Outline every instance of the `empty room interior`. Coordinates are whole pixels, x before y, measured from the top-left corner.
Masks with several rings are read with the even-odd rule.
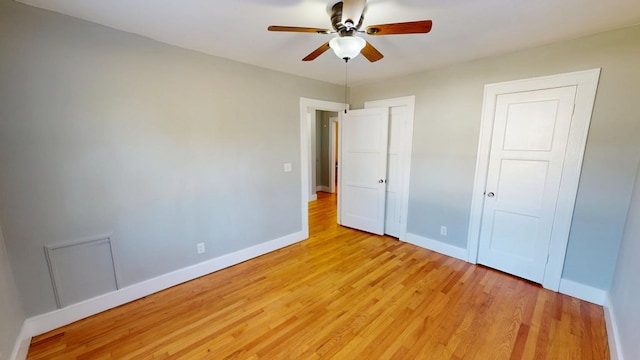
[[[0,360],[49,359],[588,359],[640,360],[640,3],[636,0],[500,1],[301,0],[173,1],[0,0]]]

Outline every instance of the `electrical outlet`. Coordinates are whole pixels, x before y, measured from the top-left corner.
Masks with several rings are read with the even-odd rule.
[[[205,253],[205,244],[203,243],[198,243],[197,246],[197,252],[198,254],[202,254]]]
[[[447,227],[445,226],[441,226],[440,230],[440,234],[444,236],[447,236]]]

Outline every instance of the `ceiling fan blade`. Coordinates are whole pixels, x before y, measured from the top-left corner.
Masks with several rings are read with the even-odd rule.
[[[374,47],[368,42],[367,41],[365,47],[361,50],[361,54],[371,62],[375,62],[383,58],[385,56],[381,53]]]
[[[310,61],[315,59],[319,56],[325,52],[330,48],[329,43],[330,42],[326,42],[326,43],[322,45],[302,59],[302,61]]]
[[[408,34],[427,33],[431,31],[432,25],[432,20],[423,20],[420,21],[386,24],[368,26],[366,29],[366,33],[369,35],[383,35],[404,34]]]
[[[314,28],[301,27],[283,26],[269,26],[268,31],[291,32],[315,33],[322,34],[329,34],[331,31],[328,29]]]
[[[359,24],[360,19],[362,16],[366,6],[366,0],[343,0],[342,9],[342,24],[346,24],[347,21],[351,21],[355,25]]]

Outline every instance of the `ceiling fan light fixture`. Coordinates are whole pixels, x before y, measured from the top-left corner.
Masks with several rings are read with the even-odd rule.
[[[366,45],[366,41],[360,37],[352,36],[339,36],[330,40],[329,45],[333,50],[337,57],[344,60],[349,60],[355,58],[361,51]]]

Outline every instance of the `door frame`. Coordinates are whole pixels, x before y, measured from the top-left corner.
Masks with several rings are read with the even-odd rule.
[[[485,85],[475,175],[472,198],[468,237],[468,262],[477,264],[480,239],[480,232],[484,203],[493,125],[497,97],[502,94],[570,86],[577,86],[575,104],[566,153],[567,160],[564,164],[556,214],[549,247],[549,254],[542,284],[544,288],[558,291],[562,274],[575,202],[589,127],[601,68],[588,70]]]
[[[406,106],[407,110],[407,121],[404,135],[402,155],[401,160],[403,168],[403,177],[401,201],[401,208],[400,235],[399,240],[406,241],[407,227],[408,210],[410,186],[411,158],[415,108],[415,95],[410,96],[364,102],[364,108],[379,107],[387,107],[389,108],[402,106]]]
[[[349,109],[349,105],[344,103],[334,102],[300,97],[300,170],[301,192],[301,218],[302,232],[305,239],[309,237],[308,206],[310,196],[309,192],[310,186],[310,178],[311,166],[315,164],[315,159],[311,164],[310,131],[307,119],[307,113],[311,111],[315,113],[315,110],[319,110],[335,112],[339,112]]]

